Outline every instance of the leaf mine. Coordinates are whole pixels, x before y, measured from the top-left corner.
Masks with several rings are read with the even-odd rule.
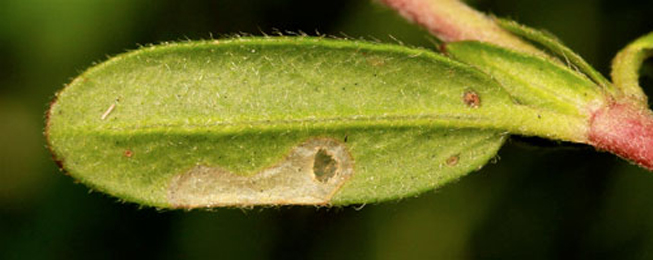
[[[343,144],[333,139],[321,138],[315,138],[307,141],[294,148],[284,160],[273,166],[249,176],[232,173],[218,166],[206,166],[202,165],[194,167],[187,172],[178,175],[173,178],[170,185],[168,196],[170,204],[176,208],[212,207],[217,206],[262,205],[295,204],[328,204],[331,197],[354,173],[354,162],[346,148]]]

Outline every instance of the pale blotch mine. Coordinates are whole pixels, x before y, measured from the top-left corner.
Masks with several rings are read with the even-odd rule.
[[[346,148],[343,144],[333,139],[315,138],[307,141],[295,147],[282,161],[271,167],[252,175],[246,176],[235,174],[220,167],[208,166],[197,166],[184,173],[178,175],[173,178],[169,187],[168,194],[169,203],[174,207],[183,208],[190,208],[224,206],[283,205],[298,204],[325,205],[354,172],[354,162]]]

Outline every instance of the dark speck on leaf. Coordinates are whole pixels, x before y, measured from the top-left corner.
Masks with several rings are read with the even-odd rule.
[[[454,166],[458,163],[459,159],[459,156],[458,155],[454,155],[450,157],[446,160],[446,164],[449,166]]]
[[[463,100],[465,104],[469,107],[473,108],[477,108],[481,105],[481,101],[480,97],[475,91],[469,90],[463,94]]]

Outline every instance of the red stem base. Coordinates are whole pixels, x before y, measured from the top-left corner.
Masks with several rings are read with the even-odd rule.
[[[653,171],[653,113],[646,108],[642,108],[629,104],[615,103],[605,108],[596,112],[591,119],[590,126],[589,139],[590,143],[599,149],[605,150],[611,152]]]

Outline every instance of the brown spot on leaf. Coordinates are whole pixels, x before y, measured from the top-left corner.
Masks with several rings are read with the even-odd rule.
[[[57,159],[54,155],[54,153],[52,157],[55,163],[59,168],[61,170],[65,169],[64,168],[64,164],[62,160]]]
[[[472,108],[476,108],[480,107],[481,103],[481,100],[479,94],[472,90],[468,90],[464,92],[463,97],[463,101],[467,106]]]
[[[333,139],[315,138],[307,141],[293,148],[283,160],[273,166],[251,175],[244,175],[231,172],[219,166],[196,166],[187,171],[173,177],[168,189],[168,200],[172,207],[187,208],[226,206],[278,205],[285,204],[309,204],[313,205],[328,204],[331,198],[353,174],[353,166],[354,162],[344,144]]]
[[[447,48],[447,43],[443,43],[445,42],[442,43],[437,46],[439,51],[441,51],[439,52],[445,55],[448,55]]]
[[[454,166],[458,164],[459,160],[459,155],[454,155],[448,158],[447,157],[446,164],[448,166]]]
[[[133,156],[133,152],[130,150],[128,149],[124,151],[124,156],[128,158],[131,158]]]

